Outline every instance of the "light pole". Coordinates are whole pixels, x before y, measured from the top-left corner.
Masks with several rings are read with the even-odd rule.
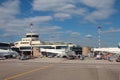
[[[100,49],[101,45],[101,26],[98,26],[98,46]]]

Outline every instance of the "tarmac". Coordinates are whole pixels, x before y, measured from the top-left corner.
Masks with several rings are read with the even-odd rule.
[[[120,64],[120,62],[117,62],[114,60],[111,62],[107,60],[97,60],[94,58],[86,58],[83,60],[78,59],[74,59],[70,60],[65,58],[49,58],[45,57],[41,58],[39,57],[37,58],[25,60],[14,59],[10,59],[0,60],[0,62],[33,62],[46,63],[77,63],[90,64]]]
[[[47,63],[81,63],[86,64],[84,63],[89,64],[120,64],[120,62],[117,62],[114,60],[111,62],[107,60],[97,60],[94,58],[86,58],[83,60],[78,59],[74,59],[70,60],[65,58],[49,58],[45,57],[41,58],[39,58],[41,57],[32,59],[26,60],[23,61],[25,62],[34,62]],[[21,61],[21,60],[20,59],[20,61]]]

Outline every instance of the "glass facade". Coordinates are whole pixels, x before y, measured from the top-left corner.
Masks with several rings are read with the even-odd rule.
[[[28,35],[25,37],[37,37],[38,39],[39,35]]]

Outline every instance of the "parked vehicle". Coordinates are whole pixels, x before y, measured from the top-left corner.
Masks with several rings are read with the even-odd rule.
[[[75,59],[77,56],[74,51],[66,51],[67,57],[69,59]]]
[[[117,57],[116,62],[120,62],[120,56],[118,56],[118,59]]]

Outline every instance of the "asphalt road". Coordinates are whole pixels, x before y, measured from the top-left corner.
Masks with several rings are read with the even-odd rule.
[[[93,64],[89,63],[73,63],[73,60],[71,64],[70,61],[68,64],[66,61],[68,60],[64,61],[64,60],[58,63],[50,63],[38,62],[16,61],[0,61],[0,80],[120,80],[119,78],[120,68],[120,64],[107,64],[97,63]],[[67,63],[64,63],[65,61]]]

